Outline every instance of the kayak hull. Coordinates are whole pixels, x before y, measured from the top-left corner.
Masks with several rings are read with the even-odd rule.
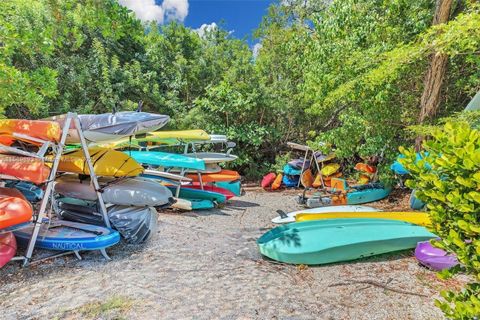
[[[49,250],[70,251],[99,250],[115,245],[120,241],[120,236],[118,232],[114,230],[105,227],[66,221],[55,221],[50,224],[46,223],[41,226],[35,247]],[[28,245],[34,226],[32,223],[30,226],[14,232],[19,244],[24,245]]]
[[[7,178],[13,180],[18,180],[31,182],[37,184],[41,184],[47,181],[50,174],[50,168],[40,159],[28,157],[8,155],[0,155],[0,175],[3,175]]]
[[[143,167],[127,155],[121,152],[109,149],[96,147],[89,149],[90,156],[94,167],[95,174],[99,176],[118,177],[130,177],[137,176],[143,172]],[[59,164],[59,171],[66,172],[89,175],[89,169],[82,150],[76,150],[63,155]]]
[[[223,182],[229,182],[236,181],[241,179],[241,177],[238,172],[229,170],[222,170],[222,171],[218,173],[204,174],[201,175],[202,182],[206,183]],[[195,182],[199,182],[199,179],[197,174],[188,174],[187,177],[191,179]]]
[[[242,194],[242,192],[241,181],[228,181],[224,182],[220,181],[221,182],[215,182],[214,185],[220,188],[222,188],[228,190],[234,194],[236,196],[241,196]]]
[[[3,229],[27,222],[31,220],[33,212],[32,206],[18,190],[10,188],[0,188],[0,229]]]
[[[305,209],[288,213],[287,212],[287,217],[283,217],[283,218],[279,216],[272,219],[272,222],[278,224],[295,222],[297,214],[320,214],[336,212],[374,212],[379,211],[378,209],[366,206],[354,205],[342,205],[338,206],[327,206],[309,209]]]
[[[418,261],[423,265],[431,269],[436,271],[440,271],[451,268],[459,264],[459,262],[455,255],[448,254],[447,252],[439,248],[433,247],[429,241],[419,242],[415,250],[415,256]]]
[[[379,219],[331,219],[329,220],[319,220],[293,223],[280,226],[264,234],[257,241],[260,253],[274,260],[286,263],[316,265],[355,260],[361,258],[391,252],[414,248],[418,242],[437,237],[422,227],[399,221]]]
[[[203,185],[203,190],[222,194],[227,198],[225,199],[229,200],[235,196],[235,194],[228,190],[223,188],[212,185]],[[187,188],[199,190],[202,190],[201,186],[197,183],[192,184],[194,185],[185,185],[181,187],[183,188]]]
[[[302,213],[298,214],[295,218],[297,222],[316,220],[327,219],[339,219],[362,218],[371,218],[393,220],[408,222],[416,225],[427,226],[431,225],[430,219],[427,213],[423,212],[380,212],[329,212],[314,214]]]
[[[169,168],[175,167],[188,169],[201,170],[205,170],[206,166],[204,161],[200,159],[193,158],[182,155],[155,151],[125,151],[124,153],[130,156],[138,162],[143,164],[162,167]]]
[[[16,119],[7,119],[3,120],[0,120],[0,135],[9,137],[6,139],[2,139],[2,142],[9,146],[16,139],[13,135],[14,133],[26,135],[35,138],[48,141],[57,142],[60,140],[61,133],[62,131],[58,123],[51,121],[34,120]]]
[[[1,268],[6,264],[15,256],[17,248],[17,245],[15,237],[12,232],[8,232],[6,233],[0,234],[0,268]]]
[[[226,202],[226,196],[222,194],[205,190],[201,190],[181,187],[179,196],[180,198],[189,200],[194,199],[203,200],[207,200],[221,204]],[[166,186],[175,195],[177,187],[175,186]]]
[[[154,181],[136,177],[116,180],[114,179],[102,178],[98,180],[102,189],[102,195],[104,202],[117,205],[134,206],[162,206],[172,202],[172,193],[164,186]],[[67,197],[75,198],[93,201],[97,200],[97,195],[94,188],[91,184],[89,180],[80,181],[74,177],[66,177],[55,183],[55,192]]]

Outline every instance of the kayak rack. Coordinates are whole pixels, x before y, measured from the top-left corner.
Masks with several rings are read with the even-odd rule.
[[[57,174],[60,161],[65,149],[65,145],[69,130],[76,130],[80,139],[80,143],[89,171],[89,175],[95,190],[100,208],[100,213],[102,214],[106,227],[111,228],[110,223],[108,218],[106,206],[103,199],[98,181],[91,159],[86,140],[83,133],[80,121],[76,113],[69,112],[66,116],[60,141],[56,144],[49,141],[45,141],[25,135],[15,134],[13,135],[22,140],[31,141],[43,144],[38,153],[34,153],[22,152],[22,155],[32,156],[46,161],[45,154],[48,149],[52,148],[54,156],[50,173],[46,186],[43,198],[41,202],[37,217],[34,223],[33,231],[24,256],[15,257],[14,260],[18,260],[23,261],[23,266],[27,266],[32,263],[38,260],[32,260],[32,256],[41,227],[44,222],[47,211],[47,206],[50,200],[55,182],[55,178]],[[82,259],[78,251],[65,251],[46,257],[40,258],[38,261],[67,255],[68,254],[75,254],[77,258]],[[108,260],[110,260],[104,249],[100,252]],[[1,146],[2,150],[9,147]]]

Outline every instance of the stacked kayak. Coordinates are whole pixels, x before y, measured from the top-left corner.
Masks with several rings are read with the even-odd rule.
[[[47,181],[50,174],[50,168],[46,166],[43,160],[37,158],[25,157],[21,156],[9,155],[0,154],[0,174],[3,178],[13,180],[19,180],[31,182],[37,184],[41,184]]]
[[[67,221],[60,220],[58,221],[52,221],[45,223],[41,226],[39,235],[37,239],[36,247],[44,249],[62,251],[102,250],[116,244],[120,241],[120,236],[118,232],[114,230],[105,227]],[[19,244],[25,245],[29,242],[34,226],[33,224],[14,232]]]
[[[4,229],[24,223],[28,222],[31,220],[33,212],[32,206],[18,190],[9,188],[0,188],[0,229]]]
[[[1,268],[7,263],[15,256],[17,247],[16,241],[15,237],[12,232],[9,232],[5,233],[0,233],[0,268]]]
[[[175,167],[176,168],[192,169],[197,170],[205,170],[205,163],[203,160],[176,154],[154,151],[125,151],[125,154],[131,157],[136,161],[143,164],[148,165],[169,168]]]
[[[115,140],[138,134],[142,134],[160,129],[170,120],[169,116],[143,112],[138,112],[127,111],[123,112],[90,115],[78,115],[84,136],[87,141],[94,142],[102,142]],[[80,139],[77,132],[74,127],[68,131],[67,143],[79,143]],[[62,116],[54,117],[50,119],[56,121],[63,127],[67,115]]]
[[[121,152],[104,148],[96,147],[89,149],[90,157],[94,168],[95,174],[99,176],[118,177],[130,177],[137,176],[143,172],[144,168],[133,159],[127,155]],[[75,150],[65,153],[62,157],[59,166],[59,171],[66,172],[89,175],[89,170],[88,165],[82,150]]]
[[[218,173],[212,173],[202,174],[201,176],[202,182],[206,183],[225,182],[229,182],[236,181],[241,179],[241,177],[238,172],[230,170],[224,170],[226,169],[222,170]],[[199,179],[198,175],[194,174],[188,174],[187,177],[191,179],[191,180],[195,182],[199,182],[200,179]]]
[[[106,177],[99,179],[102,195],[104,202],[116,205],[135,206],[146,206],[159,207],[171,204],[173,201],[171,192],[165,187],[160,184],[150,180],[138,177],[132,178],[114,179]],[[97,198],[96,192],[89,179],[85,180],[80,180],[77,176],[69,175],[59,178],[55,185],[55,192],[66,197],[95,201]]]
[[[391,252],[414,248],[418,242],[427,240],[437,237],[423,227],[400,221],[380,219],[330,219],[328,220],[317,220],[287,224],[273,229],[266,233],[257,240],[257,244],[261,253],[271,259],[286,263],[316,265],[355,260],[361,258]]]
[[[54,142],[58,142],[62,131],[58,123],[51,121],[32,120],[16,119],[0,119],[0,143],[4,145],[10,145],[17,139],[21,140],[22,138],[18,137],[14,137],[14,134],[26,135],[33,138]]]

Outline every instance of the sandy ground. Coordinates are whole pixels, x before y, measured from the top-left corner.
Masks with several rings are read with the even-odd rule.
[[[71,257],[60,258],[26,268],[12,263],[0,270],[0,307],[2,319],[83,319],[88,318],[123,319],[442,319],[442,314],[432,303],[439,289],[459,285],[454,280],[447,283],[437,280],[435,274],[419,266],[410,252],[366,259],[357,262],[316,267],[299,267],[274,263],[266,260],[258,253],[255,242],[258,237],[273,226],[270,221],[277,209],[292,211],[298,208],[291,193],[269,193],[255,191],[233,201],[225,208],[210,211],[179,214],[171,212],[160,214],[158,235],[144,246],[120,245],[108,250],[114,261],[107,262],[97,253],[84,254],[84,261],[79,261]],[[402,204],[389,202],[378,205],[393,208]]]

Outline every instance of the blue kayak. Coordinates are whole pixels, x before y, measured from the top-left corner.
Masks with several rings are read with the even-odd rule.
[[[174,167],[177,168],[181,168],[197,170],[206,170],[205,162],[201,159],[199,159],[182,155],[170,153],[154,151],[124,151],[124,153],[128,155],[138,162],[143,164],[163,167],[170,168]]]
[[[120,235],[117,231],[102,226],[98,226],[74,222],[60,220],[42,224],[36,243],[35,247],[49,250],[70,251],[99,250],[115,245],[120,241]],[[21,245],[27,245],[31,237],[34,226],[32,223],[30,226],[14,232],[18,242]]]
[[[192,210],[206,210],[211,209],[215,207],[215,205],[212,201],[208,200],[192,199],[185,199],[191,202]]]
[[[28,201],[33,203],[36,202],[40,201],[43,197],[44,192],[41,188],[32,183],[24,181],[10,181],[5,184],[5,186],[10,188],[14,188],[20,191],[25,197]]]

